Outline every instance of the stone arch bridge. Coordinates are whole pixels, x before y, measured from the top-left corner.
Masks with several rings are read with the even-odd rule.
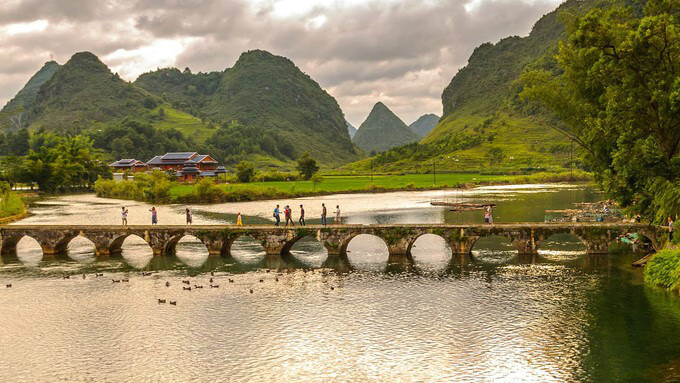
[[[251,237],[260,242],[268,255],[282,255],[287,253],[298,240],[308,236],[316,237],[328,251],[329,256],[345,255],[348,244],[356,236],[366,234],[377,236],[385,242],[391,255],[396,256],[410,255],[411,248],[419,237],[426,234],[438,235],[448,242],[454,254],[469,254],[478,238],[489,236],[507,237],[520,254],[534,254],[539,250],[542,242],[553,234],[569,233],[579,238],[584,244],[589,254],[608,253],[609,246],[618,236],[629,233],[637,233],[647,238],[655,249],[660,248],[665,237],[664,228],[644,224],[604,223],[511,223],[507,224],[475,225],[422,224],[414,225],[340,225],[296,227],[291,228],[268,226],[149,226],[15,225],[0,226],[0,254],[13,254],[17,244],[25,235],[34,239],[41,245],[44,255],[65,254],[69,242],[79,235],[92,241],[98,256],[120,253],[123,242],[128,236],[135,235],[145,240],[157,256],[172,254],[178,241],[185,236],[193,236],[202,241],[211,255],[229,256],[232,243],[240,237]]]

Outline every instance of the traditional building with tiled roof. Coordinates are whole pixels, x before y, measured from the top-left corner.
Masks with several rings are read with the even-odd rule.
[[[135,159],[122,159],[108,165],[116,171],[129,171],[136,172],[143,171],[147,169],[147,165],[143,162]]]

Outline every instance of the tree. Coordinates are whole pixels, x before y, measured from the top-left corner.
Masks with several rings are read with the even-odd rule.
[[[311,158],[308,152],[305,152],[297,161],[297,168],[298,170],[305,180],[309,180],[314,174],[318,172],[319,168],[317,164],[315,159]]]
[[[323,182],[323,178],[318,172],[311,177],[311,181],[313,182],[313,189],[314,191],[316,187],[319,183]]]
[[[559,48],[557,69],[553,71],[539,70],[529,71],[522,76],[523,97],[537,101],[554,113],[563,122],[555,127],[579,145],[586,154],[586,159],[604,190],[630,212],[660,222],[664,217],[678,213],[678,207],[664,202],[680,188],[680,76],[680,17],[680,2],[676,0],[648,0],[641,16],[636,9],[622,6],[612,6],[606,10],[598,8],[575,20],[569,27],[569,38]]]
[[[255,166],[251,163],[246,161],[242,161],[236,165],[236,170],[237,178],[240,182],[245,183],[251,182],[255,175]]]
[[[501,148],[497,147],[493,147],[487,152],[486,157],[487,161],[488,160],[490,164],[494,165],[498,165],[502,163],[503,162],[505,158],[505,154]]]

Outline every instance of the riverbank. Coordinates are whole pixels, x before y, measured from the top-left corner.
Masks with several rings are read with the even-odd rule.
[[[155,182],[141,182],[98,180],[95,186],[96,195],[100,197],[132,200],[162,204],[185,203],[217,203],[283,199],[329,195],[333,194],[372,193],[380,193],[402,191],[415,191],[438,190],[454,188],[468,188],[484,185],[524,184],[566,182],[584,182],[592,180],[591,174],[583,172],[565,173],[539,173],[531,175],[487,175],[467,173],[421,174],[398,175],[324,176],[320,182],[300,180],[227,184],[215,184],[207,178],[195,184],[180,184],[167,179],[159,179]]]
[[[677,245],[660,251],[650,259],[645,268],[645,282],[663,287],[673,291],[680,292],[680,248]]]
[[[9,223],[24,218],[27,214],[26,207],[21,197],[14,192],[9,190],[0,191],[0,224]]]

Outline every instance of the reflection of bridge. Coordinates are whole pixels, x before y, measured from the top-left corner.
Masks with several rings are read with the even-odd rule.
[[[664,228],[642,224],[606,223],[513,223],[488,225],[454,225],[436,224],[414,225],[373,225],[311,226],[290,228],[267,226],[147,226],[17,225],[0,226],[0,253],[5,254],[14,253],[20,239],[27,236],[36,240],[46,255],[65,253],[70,241],[79,235],[92,241],[98,257],[120,252],[123,242],[128,236],[135,235],[145,240],[153,250],[154,255],[173,254],[178,241],[185,236],[193,236],[202,241],[211,255],[229,256],[232,243],[240,237],[250,237],[260,242],[268,255],[285,255],[299,239],[309,236],[317,238],[328,251],[330,256],[345,255],[348,244],[356,236],[365,234],[377,236],[384,241],[391,256],[408,255],[416,240],[422,235],[431,234],[440,236],[448,243],[455,254],[469,254],[478,238],[490,236],[499,236],[507,238],[521,254],[533,254],[537,252],[542,242],[554,234],[569,233],[580,239],[586,247],[588,254],[607,253],[610,244],[620,235],[634,232],[647,238],[654,248],[658,248],[664,237]]]

